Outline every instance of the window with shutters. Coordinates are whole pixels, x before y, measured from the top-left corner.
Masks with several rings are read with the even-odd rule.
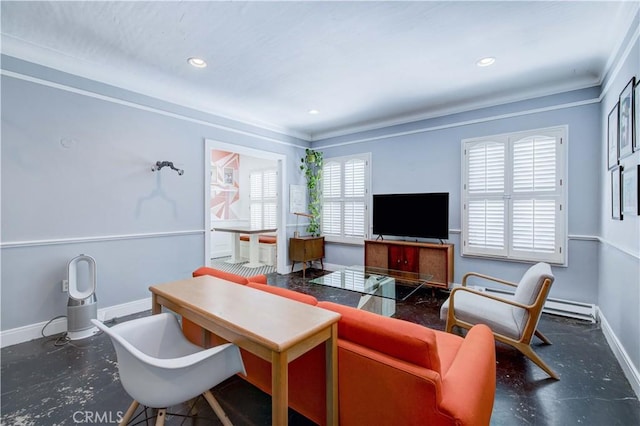
[[[335,158],[325,158],[323,166],[322,185],[322,211],[321,215],[322,233],[327,241],[351,243],[362,243],[368,236],[369,223],[368,206],[370,202],[369,180],[370,172],[370,154],[361,154],[357,155]]]
[[[277,173],[276,169],[271,169],[267,170],[254,170],[250,172],[250,222],[252,227],[267,228],[275,228],[277,219]]]
[[[463,140],[462,249],[462,254],[493,257],[527,261],[542,261],[558,264],[566,264],[567,229],[566,224],[566,168],[565,161],[567,127],[557,127],[503,135]]]

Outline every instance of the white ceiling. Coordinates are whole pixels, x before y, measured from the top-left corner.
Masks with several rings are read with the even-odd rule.
[[[600,84],[639,7],[640,2],[518,1],[332,2],[15,2],[1,1],[2,53],[208,112],[315,140],[328,136],[548,94]],[[209,67],[196,70],[185,62],[189,56],[203,57]],[[483,56],[496,56],[496,65],[479,69],[474,63]],[[319,109],[321,114],[309,115],[309,109]]]

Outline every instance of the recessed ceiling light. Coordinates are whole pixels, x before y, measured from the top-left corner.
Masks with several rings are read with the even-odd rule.
[[[312,115],[316,115],[320,113],[320,111],[316,109],[312,109],[307,112]]]
[[[486,67],[491,65],[494,64],[496,59],[493,57],[486,57],[479,59],[476,63],[477,66],[482,67]]]
[[[188,63],[193,66],[199,68],[203,68],[207,66],[207,65],[206,61],[200,58],[195,57],[191,57],[188,59]]]

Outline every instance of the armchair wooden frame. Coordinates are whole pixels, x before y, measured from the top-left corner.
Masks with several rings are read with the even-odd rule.
[[[538,322],[553,280],[546,277],[535,300],[531,305],[527,305],[505,298],[503,298],[473,289],[467,287],[467,282],[468,278],[473,276],[513,287],[518,287],[515,283],[479,273],[469,272],[463,276],[462,286],[452,289],[449,299],[449,305],[446,326],[446,331],[450,333],[455,325],[469,330],[473,325],[475,325],[455,317],[455,303],[454,305],[455,294],[460,291],[472,293],[485,298],[490,299],[524,309],[529,313],[523,330],[519,339],[515,339],[496,332],[492,330],[495,338],[499,341],[509,345],[517,349],[526,356],[555,380],[559,380],[558,374],[554,371],[535,353],[531,347],[531,341],[534,335],[538,337],[544,344],[551,344],[550,340],[540,332],[537,329]]]

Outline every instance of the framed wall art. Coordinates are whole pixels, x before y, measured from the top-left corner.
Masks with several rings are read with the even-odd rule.
[[[624,168],[622,175],[622,212],[626,215],[640,215],[640,187],[638,184],[638,177],[640,174],[640,165],[635,165],[635,166]]]
[[[621,181],[622,167],[615,167],[611,172],[611,189],[612,211],[612,218],[616,220],[621,220],[623,219],[621,207]]]
[[[607,136],[608,156],[608,169],[610,170],[618,165],[618,157],[619,153],[618,148],[618,104],[616,104],[609,114],[608,117],[608,132]]]
[[[635,81],[635,77],[632,77],[621,93],[619,99],[619,159],[623,158],[629,155],[633,152],[633,136],[633,89]]]
[[[633,150],[634,152],[640,150],[640,116],[640,80],[638,80],[634,88],[634,92],[633,96],[634,102],[634,121],[633,125],[634,131]]]

